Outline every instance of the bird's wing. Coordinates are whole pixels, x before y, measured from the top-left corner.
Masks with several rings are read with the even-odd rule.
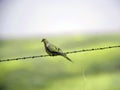
[[[48,47],[49,51],[54,52],[58,52],[59,51],[59,47],[58,49],[55,45],[50,44]]]

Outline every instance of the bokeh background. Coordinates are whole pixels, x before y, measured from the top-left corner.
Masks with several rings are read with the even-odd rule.
[[[42,38],[47,38],[50,42],[63,49],[64,52],[92,48],[108,46],[116,45],[120,45],[120,0],[43,0],[0,0],[0,59],[14,58],[19,57],[39,55],[46,54],[43,44],[41,42]],[[68,57],[72,59],[75,63],[72,63],[60,56],[54,57],[46,57],[31,59],[14,61],[4,62],[0,62],[0,90],[120,90],[120,51],[119,47],[114,49],[109,49],[105,50],[88,52],[69,54]]]

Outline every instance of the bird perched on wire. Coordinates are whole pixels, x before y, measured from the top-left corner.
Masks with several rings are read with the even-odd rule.
[[[45,47],[46,52],[51,56],[55,56],[60,55],[64,57],[68,60],[72,62],[72,60],[70,58],[69,59],[65,53],[63,53],[63,51],[59,48],[58,48],[54,45],[48,42],[48,40],[44,39],[43,38],[41,42],[43,42]]]

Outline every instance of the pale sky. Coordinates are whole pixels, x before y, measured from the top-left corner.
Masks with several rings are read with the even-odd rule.
[[[6,37],[17,37],[30,36],[45,35],[52,34],[52,35],[77,33],[78,34],[105,33],[109,33],[113,32],[120,33],[120,1],[118,0],[0,0],[0,8],[1,12],[0,19],[0,35],[5,38]]]

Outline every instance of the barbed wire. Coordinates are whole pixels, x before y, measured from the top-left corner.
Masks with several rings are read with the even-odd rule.
[[[97,48],[84,49],[75,51],[65,52],[65,54],[69,54],[81,52],[93,51],[98,50],[102,50],[116,48],[120,48],[120,45],[115,45],[117,46],[109,46]],[[44,57],[51,56],[49,55],[41,55],[37,56],[29,56],[16,58],[12,58],[4,59],[0,59],[0,62],[8,61],[19,60],[31,59],[35,58]]]

